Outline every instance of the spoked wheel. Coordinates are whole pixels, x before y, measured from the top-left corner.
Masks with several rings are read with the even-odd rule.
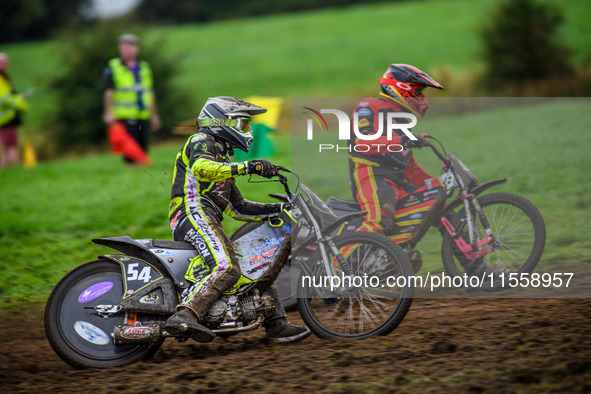
[[[158,342],[152,345],[136,345],[114,346],[111,335],[115,326],[126,324],[132,325],[135,320],[147,320],[149,316],[134,315],[129,317],[124,311],[100,316],[95,309],[85,309],[85,306],[106,305],[118,305],[124,293],[123,280],[120,267],[116,263],[105,260],[97,260],[80,266],[69,273],[56,285],[47,302],[45,313],[45,329],[47,337],[54,350],[65,362],[77,368],[122,366],[152,356],[163,342]]]
[[[493,244],[493,251],[480,259],[471,262],[460,252],[449,234],[445,232],[442,245],[442,258],[446,271],[452,276],[460,276],[470,264],[484,264],[495,272],[515,273],[532,272],[539,261],[544,249],[546,236],[544,220],[536,207],[527,199],[518,195],[509,193],[493,193],[477,198],[483,211],[491,226],[495,240]],[[477,240],[485,238],[486,234],[478,218],[473,214],[473,222],[477,235]],[[452,218],[452,224],[456,229],[465,214],[461,211]],[[463,237],[468,243],[467,226],[464,226]]]
[[[399,246],[383,235],[365,232],[356,232],[334,238],[335,245],[345,260],[340,262],[329,250],[329,259],[331,259],[341,283],[336,284],[336,277],[327,276],[319,250],[315,252],[306,264],[311,274],[303,274],[299,279],[298,294],[298,305],[302,318],[310,329],[320,338],[331,338],[342,337],[360,339],[368,338],[377,335],[387,335],[398,326],[406,314],[412,302],[413,288],[406,279],[412,274],[412,268],[408,258]]]

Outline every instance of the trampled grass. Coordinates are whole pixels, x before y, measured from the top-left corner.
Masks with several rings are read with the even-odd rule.
[[[139,238],[171,239],[167,217],[167,211],[174,158],[183,141],[179,138],[179,142],[154,148],[151,154],[154,164],[145,170],[126,170],[120,158],[103,154],[76,159],[43,163],[33,170],[15,168],[0,172],[0,230],[0,305],[44,300],[55,283],[68,271],[78,265],[110,250],[90,243],[91,238],[124,235]],[[591,105],[588,100],[563,100],[519,108],[504,108],[456,117],[443,117],[420,121],[420,131],[428,131],[442,141],[448,149],[460,157],[481,181],[507,177],[508,183],[495,189],[521,194],[536,204],[546,220],[548,236],[543,262],[556,262],[588,259],[591,247],[588,236],[591,232],[591,177],[588,172],[591,162],[586,148],[591,145]],[[331,195],[350,199],[346,155],[312,155],[313,147],[304,155],[298,154],[290,155],[290,136],[283,135],[275,138],[276,154],[272,161],[296,169],[302,180],[324,199]],[[274,201],[266,194],[283,191],[278,183],[248,183],[246,177],[241,177],[238,182],[244,196],[255,201]],[[428,269],[441,269],[439,234],[432,230],[419,246]],[[438,174],[439,164],[432,154],[423,149],[417,152],[418,161],[433,174]],[[230,234],[241,224],[226,218],[225,227]],[[296,145],[295,152],[303,152]]]

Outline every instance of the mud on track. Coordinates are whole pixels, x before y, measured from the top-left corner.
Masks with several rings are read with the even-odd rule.
[[[264,335],[262,330],[207,344],[191,342],[179,343],[169,340],[150,361],[116,369],[78,371],[68,366],[53,352],[45,338],[42,322],[42,311],[36,310],[17,315],[13,312],[0,311],[0,332],[3,342],[0,349],[0,386],[2,392],[176,392],[181,390],[188,392],[219,391],[223,392],[298,391],[357,392],[440,392],[444,390],[481,392],[591,392],[591,300],[527,299],[486,300],[464,299],[414,300],[410,311],[398,329],[388,336],[361,341],[325,341],[312,336],[300,344],[267,347],[258,340]],[[293,322],[301,322],[296,311],[289,316]]]

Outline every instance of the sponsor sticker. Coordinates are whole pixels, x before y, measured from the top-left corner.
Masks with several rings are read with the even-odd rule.
[[[129,326],[131,327],[126,327],[121,330],[120,335],[125,338],[130,339],[139,339],[143,338],[148,337],[154,333],[154,329],[150,327],[139,327]]]
[[[110,340],[106,333],[99,328],[92,324],[88,322],[82,321],[76,321],[74,324],[74,328],[77,334],[82,338],[91,343],[98,345],[108,345],[110,342]]]
[[[113,288],[114,284],[109,281],[97,283],[91,286],[86,289],[79,295],[78,300],[79,303],[85,303],[92,300],[97,298],[103,295]]]
[[[262,264],[247,271],[247,274],[252,274],[259,270],[263,268],[271,265],[271,262],[267,262]]]
[[[250,260],[250,264],[252,265],[256,262],[265,258],[271,255],[276,251],[277,251],[278,247],[276,247],[274,248],[261,254],[261,255],[254,257]]]
[[[361,128],[366,127],[370,125],[370,123],[368,119],[361,119],[358,123],[359,128]]]
[[[360,117],[365,116],[367,116],[371,114],[373,112],[368,108],[360,108],[357,112]]]
[[[280,244],[284,241],[285,237],[273,238],[271,238],[265,237],[263,245],[259,247],[254,248],[255,251],[259,251],[262,250],[267,247],[272,245],[276,245]]]

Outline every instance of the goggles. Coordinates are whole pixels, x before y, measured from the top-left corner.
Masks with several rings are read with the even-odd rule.
[[[238,129],[241,133],[246,133],[250,132],[251,128],[251,118],[247,117],[239,117],[235,119],[198,119],[197,123],[199,127],[232,127]]]

